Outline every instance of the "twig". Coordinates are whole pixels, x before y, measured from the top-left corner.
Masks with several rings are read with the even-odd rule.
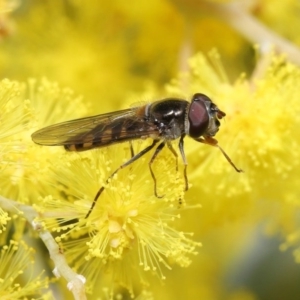
[[[38,212],[31,207],[32,206],[22,204],[12,200],[0,196],[0,207],[5,210],[13,214],[19,214],[24,216],[28,222],[32,225],[33,229],[37,231],[40,237],[49,251],[50,257],[53,261],[55,265],[54,273],[57,277],[61,276],[67,280],[68,284],[67,286],[73,294],[75,300],[83,300],[87,299],[85,293],[84,284],[86,279],[81,275],[80,275],[75,272],[69,267],[63,254],[61,250],[53,237],[49,231],[44,229],[40,223],[35,220],[39,216]]]
[[[212,3],[211,1],[204,1],[206,9],[220,17],[228,24],[243,35],[247,39],[252,42],[259,45],[262,49],[267,48],[268,51],[273,45],[275,51],[281,53],[285,53],[290,61],[299,65],[300,65],[300,49],[291,42],[275,33],[257,19],[250,14],[248,12],[243,6],[242,3],[235,2],[231,3],[223,4]]]

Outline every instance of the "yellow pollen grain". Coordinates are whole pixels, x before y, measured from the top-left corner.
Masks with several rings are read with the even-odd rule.
[[[122,227],[118,221],[114,220],[109,220],[109,222],[108,229],[110,233],[117,233],[121,231],[122,229]]]
[[[134,217],[138,215],[138,210],[137,209],[133,209],[134,210],[130,210],[128,213],[129,218],[130,217]]]
[[[127,237],[131,238],[129,239],[134,239],[134,235],[132,230],[127,226],[125,229],[125,230]]]
[[[120,244],[120,239],[116,238],[115,239],[111,239],[110,242],[110,246],[114,248],[117,248]]]

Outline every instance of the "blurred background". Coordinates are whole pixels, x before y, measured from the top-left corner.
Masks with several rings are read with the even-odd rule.
[[[233,83],[243,73],[246,78],[251,78],[260,54],[257,44],[263,49],[270,47],[272,38],[279,39],[278,49],[282,50],[281,41],[289,52],[288,56],[296,65],[299,61],[296,47],[300,45],[300,4],[299,0],[203,1],[189,0],[113,1],[51,0],[0,0],[0,78],[23,81],[29,78],[45,78],[72,89],[78,95],[82,95],[89,109],[89,115],[127,107],[129,102],[155,100],[149,98],[149,94],[159,98],[166,95],[165,85],[180,74],[189,71],[188,59],[200,51],[207,56],[213,48],[218,51],[229,81]],[[163,284],[153,279],[152,285],[153,299],[226,299],[230,300],[271,299],[300,299],[300,267],[296,264],[291,250],[279,251],[282,240],[281,231],[268,231],[263,220],[251,222],[250,211],[244,212],[248,217],[232,217],[231,213],[219,217],[218,210],[211,209],[182,212],[181,224],[185,231],[195,232],[194,239],[201,241],[203,246],[188,268],[174,267],[172,271],[165,271],[166,279]],[[264,44],[258,33],[267,28]],[[193,218],[193,222],[187,223],[188,218]]]
[[[125,96],[133,92],[143,92],[150,83],[160,89],[181,71],[186,71],[188,58],[199,51],[207,52],[214,48],[218,49],[229,76],[234,80],[242,71],[250,74],[255,64],[255,55],[253,45],[219,18],[208,8],[201,6],[201,1],[160,1],[142,2],[134,1],[129,4],[122,1],[91,1],[87,2],[75,0],[63,1],[30,1],[8,0],[2,1],[3,9],[13,7],[12,12],[2,15],[1,24],[1,51],[0,55],[1,69],[1,77],[9,77],[24,81],[29,77],[39,77],[44,76],[74,89],[76,93],[83,94],[86,100],[95,105],[104,101],[120,105]],[[296,39],[299,26],[296,12],[293,7],[293,3],[284,5],[279,1],[253,1],[251,12],[281,33]],[[294,26],[290,25],[291,33],[286,30],[287,19],[291,25],[291,17],[295,19]]]

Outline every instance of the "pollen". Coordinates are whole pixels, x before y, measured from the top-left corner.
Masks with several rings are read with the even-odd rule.
[[[74,257],[83,257],[76,263],[78,268],[84,270],[87,263],[91,270],[87,276],[87,282],[94,282],[93,276],[105,268],[110,268],[115,281],[121,283],[130,291],[132,287],[131,280],[122,276],[125,268],[130,274],[132,269],[139,268],[144,272],[151,271],[157,274],[160,279],[165,279],[164,269],[170,269],[173,263],[186,267],[191,263],[191,256],[196,255],[201,244],[190,239],[190,234],[178,231],[173,228],[178,218],[178,204],[183,195],[184,185],[184,179],[175,171],[174,158],[168,154],[168,148],[154,164],[153,169],[156,175],[159,193],[165,194],[163,199],[155,198],[153,191],[153,181],[146,162],[151,158],[151,153],[131,165],[121,170],[107,182],[105,181],[111,170],[115,170],[124,160],[120,153],[130,157],[130,151],[124,151],[124,146],[120,144],[109,148],[105,151],[97,150],[80,154],[72,153],[66,157],[65,161],[55,173],[63,187],[69,187],[62,192],[71,195],[73,206],[62,200],[48,199],[42,203],[45,205],[45,223],[47,227],[59,233],[59,242],[67,249],[66,253],[71,253]],[[97,191],[103,184],[105,189],[88,218],[85,218]],[[56,220],[51,220],[51,209],[53,216],[59,216],[59,227]],[[69,224],[71,219],[75,220],[76,216],[79,221]],[[73,174],[81,174],[80,181]],[[63,232],[58,232],[60,227]],[[138,148],[143,147],[139,143]]]
[[[34,259],[33,261],[34,250],[30,248],[23,242],[18,242],[11,240],[8,244],[2,247],[0,257],[1,264],[0,265],[0,294],[2,299],[19,299],[27,296],[29,297],[34,294],[38,294],[42,295],[42,289],[47,288],[48,286],[48,281],[41,275],[34,278],[32,274]],[[22,275],[26,272],[26,276]],[[48,297],[44,295],[46,299]]]
[[[0,208],[0,234],[4,232],[5,230],[6,232],[6,227],[8,223],[11,219],[11,217],[9,217],[8,213],[4,211]]]

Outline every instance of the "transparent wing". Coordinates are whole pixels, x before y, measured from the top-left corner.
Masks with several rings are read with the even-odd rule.
[[[95,147],[99,147],[127,140],[141,138],[139,137],[145,136],[146,137],[158,133],[158,127],[145,121],[142,116],[138,116],[136,112],[140,107],[132,108],[100,115],[78,119],[56,124],[40,129],[32,134],[32,138],[35,143],[48,146],[86,145],[79,150],[87,150]]]

